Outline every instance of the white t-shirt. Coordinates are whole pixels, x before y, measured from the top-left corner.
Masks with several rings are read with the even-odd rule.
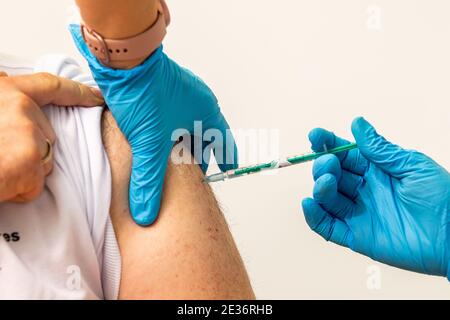
[[[121,263],[119,251],[109,215],[111,192],[111,176],[109,164],[102,142],[101,127],[102,108],[67,108],[47,106],[44,110],[56,133],[57,139],[54,149],[54,169],[47,179],[45,190],[38,199],[28,204],[19,204],[5,203],[0,204],[0,299],[116,299],[118,295]],[[76,62],[63,56],[46,56],[33,63],[24,62],[7,56],[0,55],[0,71],[4,71],[11,75],[45,71],[90,85],[94,85],[92,78],[83,74]]]

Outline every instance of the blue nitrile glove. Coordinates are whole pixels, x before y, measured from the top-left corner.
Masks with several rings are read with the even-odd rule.
[[[159,212],[162,191],[168,160],[174,143],[172,135],[174,130],[183,128],[194,136],[194,121],[201,121],[202,130],[196,130],[197,136],[191,141],[200,139],[200,143],[196,144],[195,160],[200,163],[204,172],[207,170],[209,155],[207,151],[202,158],[203,150],[208,145],[199,137],[209,129],[215,129],[212,134],[222,133],[222,137],[213,137],[214,146],[220,146],[214,149],[217,162],[222,171],[237,167],[237,151],[234,141],[228,131],[229,127],[219,107],[216,97],[204,82],[188,70],[181,67],[165,55],[161,47],[141,65],[129,70],[115,70],[104,66],[94,57],[85,44],[78,25],[71,25],[70,30],[78,48],[88,62],[93,75],[104,96],[106,102],[120,128],[128,140],[132,149],[133,159],[129,196],[131,214],[136,222],[141,225],[151,225],[156,219]]]
[[[352,131],[359,149],[336,155],[326,155],[315,161],[313,172],[315,183],[313,199],[304,199],[303,208],[307,222],[312,229],[327,240],[346,247],[380,262],[401,268],[431,275],[450,276],[450,174],[426,155],[415,151],[407,151],[387,141],[363,118],[357,118],[352,125]],[[323,151],[324,145],[329,149],[349,143],[324,129],[315,129],[310,134],[313,151]]]

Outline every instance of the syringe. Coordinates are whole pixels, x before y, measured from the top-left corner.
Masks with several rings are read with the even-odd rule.
[[[329,154],[336,154],[352,150],[357,148],[357,143],[350,143],[352,144],[345,145],[321,152],[315,152],[302,155],[298,156],[291,157],[283,160],[274,161],[232,170],[227,171],[223,173],[214,174],[209,176],[205,177],[204,182],[210,183],[222,181],[241,177],[265,171],[274,170],[291,166],[312,161],[324,155]]]

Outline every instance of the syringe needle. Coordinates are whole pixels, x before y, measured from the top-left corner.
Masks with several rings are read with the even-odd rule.
[[[204,182],[210,183],[222,181],[229,179],[232,179],[245,176],[252,174],[258,173],[263,171],[274,170],[312,161],[317,159],[322,156],[328,154],[336,154],[352,150],[357,148],[357,143],[352,143],[350,144],[341,146],[331,149],[327,149],[325,148],[323,152],[311,153],[293,157],[288,158],[282,161],[274,161],[253,166],[246,167],[228,171],[223,173],[219,173],[215,174],[205,177]]]

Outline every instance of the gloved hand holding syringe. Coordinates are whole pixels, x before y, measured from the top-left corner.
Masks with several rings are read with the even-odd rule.
[[[276,160],[269,162],[252,166],[230,170],[225,172],[211,175],[206,177],[204,181],[210,183],[232,179],[241,177],[265,171],[271,170],[275,170],[288,167],[299,164],[309,162],[315,160],[324,155],[329,154],[337,154],[343,152],[349,151],[357,148],[357,143],[351,143],[346,145],[337,147],[329,150],[324,146],[325,151],[321,152],[314,152],[297,156],[287,158],[284,160]]]
[[[445,276],[450,280],[450,174],[446,169],[424,154],[417,151],[404,149],[392,143],[379,134],[372,125],[363,118],[356,118],[352,124],[352,131],[356,144],[336,136],[331,132],[321,128],[313,129],[309,135],[314,153],[250,167],[229,171],[221,175],[214,175],[206,178],[207,182],[212,182],[244,176],[249,174],[293,165],[317,159],[313,167],[314,186],[313,197],[304,199],[302,205],[306,220],[311,229],[327,240],[386,264],[408,270],[432,275]]]

